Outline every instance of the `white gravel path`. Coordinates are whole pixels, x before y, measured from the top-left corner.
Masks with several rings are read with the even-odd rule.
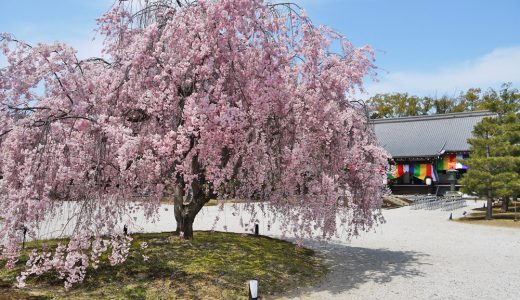
[[[327,243],[317,243],[309,242],[305,245],[324,253],[333,269],[319,285],[299,290],[286,295],[281,299],[520,299],[520,233],[518,229],[465,224],[448,220],[450,212],[441,211],[411,210],[408,207],[383,211],[387,222],[372,232],[367,233],[349,242],[338,240]],[[171,231],[175,229],[172,206],[161,207],[161,217],[159,222],[152,224],[145,222],[141,216],[137,216],[137,223],[142,224],[142,231],[150,232]],[[205,207],[197,217],[194,230],[210,230],[218,210],[218,207]],[[232,208],[226,207],[225,211],[220,213],[221,221],[215,229],[221,231],[226,224],[229,231],[244,232],[243,228],[238,225],[237,217],[232,217]],[[274,237],[280,237],[280,231],[274,226],[268,231],[265,221],[260,220],[260,233]],[[471,207],[453,211],[453,218],[460,217],[463,211],[469,211]],[[469,206],[481,206],[482,204],[468,201]]]
[[[286,297],[293,299],[520,299],[520,233],[518,229],[465,224],[448,220],[449,212],[439,211],[414,211],[407,208],[384,211],[387,222],[374,233],[365,234],[349,243],[340,243],[316,246],[314,247],[326,252],[333,261],[333,270],[319,286],[295,292]],[[454,217],[459,217],[465,209],[454,211]],[[470,205],[476,204],[471,200]]]

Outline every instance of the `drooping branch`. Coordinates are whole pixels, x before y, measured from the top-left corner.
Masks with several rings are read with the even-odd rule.
[[[34,50],[24,46],[6,50],[11,66],[0,71],[0,123],[4,127],[0,133],[0,217],[3,221],[0,231],[0,240],[5,242],[4,257],[13,264],[19,254],[15,237],[22,224],[34,238],[40,221],[56,213],[67,199],[78,212],[70,241],[73,257],[87,257],[83,265],[96,264],[89,257],[98,257],[104,250],[102,238],[122,223],[132,225],[131,212],[137,198],[147,217],[156,218],[161,197],[173,190],[177,224],[189,237],[195,216],[209,198],[252,200],[262,201],[257,205],[241,204],[253,219],[259,206],[283,223],[283,230],[300,238],[331,238],[341,226],[350,237],[377,224],[387,155],[375,142],[364,114],[350,102],[350,92],[360,87],[364,77],[373,69],[369,49],[356,49],[339,34],[313,25],[297,6],[286,3],[270,5],[258,0],[178,1],[121,1],[99,19],[99,33],[105,37],[104,57],[79,60],[72,49],[62,46],[39,45]],[[85,272],[75,268],[77,262],[73,261],[65,267],[56,267],[71,285],[80,281]],[[124,249],[111,256],[114,263],[124,262],[125,240],[113,236],[111,249]],[[329,45],[341,42],[340,55],[333,55]],[[31,91],[40,82],[45,82],[42,96]],[[59,250],[67,254],[71,247]]]

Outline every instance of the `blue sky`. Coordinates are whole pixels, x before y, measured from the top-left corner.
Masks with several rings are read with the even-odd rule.
[[[346,35],[357,46],[369,44],[376,50],[377,64],[380,68],[377,83],[367,78],[366,85],[369,95],[381,92],[408,92],[421,95],[440,96],[445,94],[452,95],[470,87],[499,87],[501,82],[512,81],[516,87],[520,87],[520,27],[518,23],[520,10],[520,0],[328,0],[295,0],[304,8],[315,23],[327,25]],[[19,38],[34,43],[39,41],[50,42],[57,40],[67,42],[79,50],[81,56],[93,56],[99,53],[101,46],[100,39],[93,41],[96,17],[109,8],[113,0],[25,0],[21,1],[0,1],[0,32],[12,32]]]

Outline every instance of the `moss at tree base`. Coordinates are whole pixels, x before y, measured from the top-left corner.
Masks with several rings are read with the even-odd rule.
[[[98,270],[90,269],[84,282],[66,292],[56,274],[49,273],[38,277],[32,276],[27,281],[27,287],[21,290],[14,287],[16,277],[24,268],[27,255],[33,247],[40,248],[45,243],[51,247],[56,245],[57,241],[38,241],[29,243],[24,255],[17,264],[14,270],[9,271],[4,268],[0,271],[0,299],[57,299],[100,299],[104,298],[121,299],[238,299],[247,298],[247,281],[251,279],[259,280],[259,290],[262,295],[270,295],[287,291],[317,282],[327,271],[322,259],[311,250],[297,247],[291,243],[266,237],[231,233],[213,232],[195,232],[194,240],[188,241],[175,237],[170,233],[135,234],[130,254],[127,261],[120,265],[111,267],[105,254]],[[139,245],[143,242],[148,242],[148,248],[142,251]],[[149,256],[147,263],[143,259],[142,254]]]

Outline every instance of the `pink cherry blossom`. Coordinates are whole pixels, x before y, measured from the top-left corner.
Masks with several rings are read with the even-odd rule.
[[[340,227],[350,236],[368,230],[382,221],[380,213],[388,155],[377,144],[363,110],[352,103],[355,93],[362,91],[363,78],[374,73],[373,53],[370,47],[355,48],[343,35],[325,27],[316,27],[297,6],[286,4],[268,4],[261,0],[202,0],[180,6],[174,1],[146,1],[148,7],[136,10],[132,1],[122,1],[98,19],[98,31],[104,38],[104,58],[79,60],[74,49],[62,43],[29,45],[8,34],[0,34],[0,49],[9,63],[0,72],[0,205],[2,256],[12,268],[20,253],[20,228],[26,228],[29,237],[36,238],[39,224],[51,216],[62,213],[66,203],[73,203],[79,208],[70,242],[55,249],[33,252],[24,272],[17,278],[21,288],[29,275],[57,270],[68,288],[84,279],[88,266],[97,267],[101,253],[110,251],[109,260],[112,265],[123,263],[128,256],[131,238],[114,231],[133,210],[142,209],[150,220],[157,218],[160,199],[167,195],[176,199],[173,217],[177,222],[177,234],[191,239],[193,220],[205,203],[213,198],[257,201],[234,206],[239,213],[245,209],[251,217],[246,223],[253,224],[261,213],[283,224],[284,233],[294,235],[301,241],[306,238],[332,238]],[[136,197],[145,204],[135,206]]]

